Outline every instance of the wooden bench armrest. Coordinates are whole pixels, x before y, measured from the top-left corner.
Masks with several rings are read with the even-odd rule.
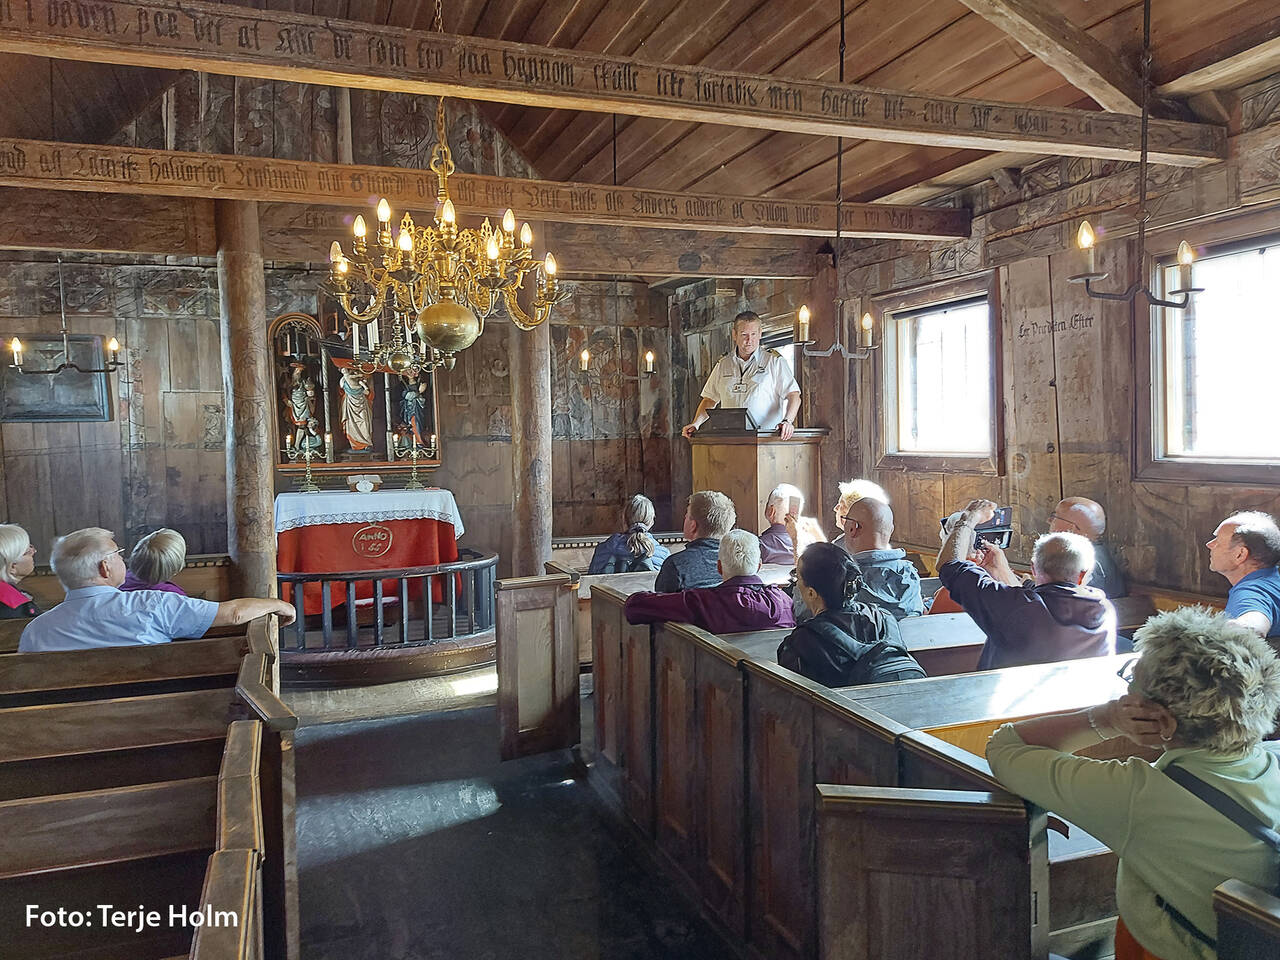
[[[237,697],[273,732],[296,730],[299,720],[280,699],[270,690],[271,676],[271,667],[266,657],[261,652],[247,655],[241,662],[235,689]]]
[[[189,960],[258,960],[261,956],[261,919],[258,915],[260,856],[257,851],[248,849],[229,849],[216,851],[209,860],[201,897],[200,909],[208,915],[207,910],[213,910],[215,918],[221,913],[233,913],[236,922],[208,924],[195,928]]]

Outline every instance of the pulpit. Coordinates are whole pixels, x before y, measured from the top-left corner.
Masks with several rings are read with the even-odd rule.
[[[820,444],[829,431],[825,429],[797,429],[791,440],[781,440],[777,432],[695,433],[691,441],[693,490],[717,490],[732,498],[737,511],[739,527],[759,532],[767,527],[764,517],[765,498],[776,485],[784,482],[793,484],[805,494],[806,502],[805,515],[821,516],[822,488]]]

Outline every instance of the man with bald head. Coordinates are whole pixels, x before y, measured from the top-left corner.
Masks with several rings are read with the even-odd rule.
[[[1127,597],[1127,587],[1123,574],[1106,544],[1100,541],[1106,527],[1106,516],[1102,506],[1095,501],[1081,497],[1068,497],[1058,502],[1050,519],[1049,529],[1051,533],[1067,532],[1082,535],[1094,545],[1095,564],[1088,581],[1090,586],[1100,589],[1108,598]]]
[[[890,542],[894,528],[893,512],[887,503],[872,497],[864,497],[851,504],[845,514],[843,538],[839,542],[852,557],[861,571],[863,584],[855,596],[858,601],[882,608],[898,620],[922,614],[924,608],[918,572],[902,549],[893,549]],[[796,622],[808,619],[810,613],[801,600],[796,601]]]

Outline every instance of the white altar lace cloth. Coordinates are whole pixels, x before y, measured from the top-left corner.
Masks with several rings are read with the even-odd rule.
[[[437,488],[422,490],[397,490],[356,493],[345,491],[323,491],[316,493],[287,492],[277,495],[275,502],[275,532],[279,533],[307,526],[396,520],[429,519],[451,524],[454,528],[455,539],[466,531],[453,494],[448,490]]]

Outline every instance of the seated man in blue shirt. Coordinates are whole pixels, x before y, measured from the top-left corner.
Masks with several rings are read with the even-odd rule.
[[[56,540],[51,553],[51,566],[67,593],[63,602],[35,619],[24,629],[19,646],[19,653],[78,650],[112,646],[165,643],[177,638],[200,638],[212,627],[242,624],[265,614],[277,614],[286,625],[294,620],[294,607],[279,600],[248,598],[219,603],[160,591],[120,592],[127,568],[111,532],[101,528],[84,528]]]
[[[1207,543],[1210,569],[1226,578],[1231,585],[1226,606],[1226,614],[1237,622],[1250,628],[1269,639],[1280,638],[1280,571],[1276,568],[1280,560],[1280,531],[1274,518],[1265,513],[1252,511],[1234,514],[1218,525],[1211,540]]]
[[[938,572],[943,585],[987,635],[977,670],[1115,654],[1116,612],[1101,590],[1085,585],[1096,561],[1090,540],[1078,534],[1064,532],[1044,534],[1036,541],[1032,558],[1033,584],[1012,584],[999,581],[968,558],[973,551],[976,525],[989,521],[997,507],[990,500],[972,500],[955,523],[938,556]]]
[[[718,570],[720,539],[733,528],[736,521],[736,511],[732,500],[724,494],[716,491],[698,491],[689,497],[683,527],[683,534],[688,543],[684,550],[670,555],[663,563],[656,578],[655,591],[665,593],[717,585],[722,581]]]

